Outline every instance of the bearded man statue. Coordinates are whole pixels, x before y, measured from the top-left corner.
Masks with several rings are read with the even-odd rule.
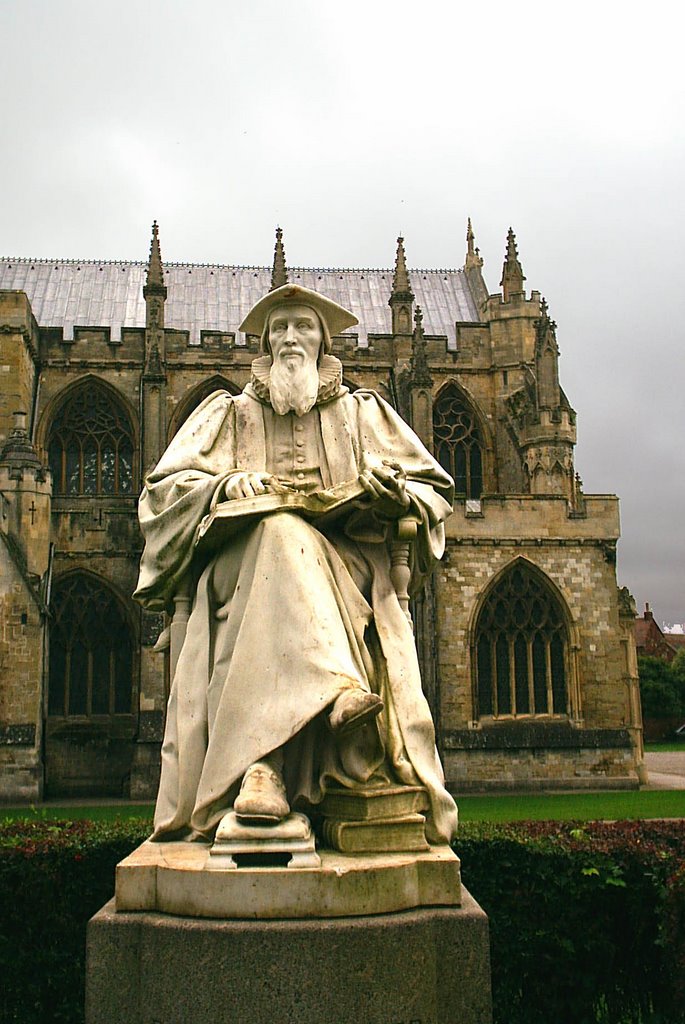
[[[332,355],[331,337],[358,322],[352,314],[318,292],[287,284],[262,297],[240,327],[247,334],[261,336],[261,355],[253,363],[251,381],[239,397],[216,391],[190,415],[149,477],[140,500],[140,520],[145,542],[136,597],[147,609],[172,611],[174,595],[189,583],[193,598],[186,636],[176,664],[168,706],[154,839],[209,838],[229,808],[244,822],[279,822],[294,808],[311,814],[330,787],[424,786],[429,798],[425,835],[432,843],[448,843],[456,829],[456,805],[445,789],[429,707],[423,694],[412,631],[392,582],[390,549],[400,518],[417,524],[410,560],[412,593],[418,589],[444,550],[443,520],[451,513],[453,483],[412,431],[376,392],[361,389],[351,394],[342,382],[342,363]],[[356,495],[335,517],[307,519],[287,503],[291,495],[323,495],[348,483]],[[237,518],[236,529],[209,552],[198,544],[199,527],[209,512],[227,507]],[[254,515],[255,497],[275,496],[267,514]]]

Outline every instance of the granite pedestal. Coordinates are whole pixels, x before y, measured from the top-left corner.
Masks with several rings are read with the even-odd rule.
[[[313,920],[237,920],[188,918],[156,912],[116,912],[112,900],[88,924],[86,1024],[187,1024],[198,1021],[220,1024],[491,1024],[488,924],[485,914],[462,887],[460,907],[427,907],[395,913]]]

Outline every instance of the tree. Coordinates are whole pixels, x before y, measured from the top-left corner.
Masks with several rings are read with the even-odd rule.
[[[638,667],[643,716],[652,718],[685,716],[685,651],[680,651],[671,664],[659,658],[648,656],[638,657]]]

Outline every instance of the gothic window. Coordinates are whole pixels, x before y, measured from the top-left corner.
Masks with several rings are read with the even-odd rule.
[[[128,495],[133,493],[133,434],[128,417],[103,387],[94,382],[90,382],[76,389],[64,402],[52,423],[48,443],[48,455],[55,495]]]
[[[50,716],[88,718],[99,716],[130,715],[132,711],[133,648],[130,628],[120,602],[111,590],[93,577],[84,573],[76,573],[55,584],[52,605],[53,617],[50,634],[48,712]]]
[[[221,390],[227,391],[233,395],[241,394],[241,388],[220,376],[216,375],[204,381],[187,394],[178,406],[170,426],[170,434],[169,439],[171,439],[196,408],[207,398],[215,392]]]
[[[433,431],[436,457],[445,470],[453,477],[456,487],[456,494],[467,499],[480,499],[483,489],[483,473],[482,440],[475,416],[457,389],[449,386],[440,395],[434,405],[433,418]]]
[[[501,578],[488,597],[479,615],[475,632],[475,663],[478,715],[499,717],[568,715],[571,711],[568,706],[567,665],[568,638],[562,607],[558,599],[547,585],[531,570],[519,563]]]

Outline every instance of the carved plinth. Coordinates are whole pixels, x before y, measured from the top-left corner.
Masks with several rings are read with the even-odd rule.
[[[145,842],[116,867],[116,911],[152,911],[191,917],[260,919],[327,918],[351,915],[382,914],[411,908],[433,906],[460,906],[461,894],[459,859],[448,846],[436,846],[422,851],[370,853],[352,855],[321,849],[321,865],[293,870],[285,866],[238,861],[238,867],[221,863],[224,857],[211,854],[209,844],[193,842]]]
[[[357,853],[419,851],[430,849],[425,834],[425,818],[421,811],[426,810],[429,801],[424,787],[386,787],[371,787],[360,789],[333,789],[328,791],[321,805],[321,811],[324,819],[322,829],[325,845],[344,853]]]
[[[240,821],[234,811],[230,811],[222,819],[217,829],[214,843],[210,850],[208,869],[236,869],[239,863],[234,859],[239,856],[261,856],[268,862],[269,857],[286,856],[290,858],[287,863],[287,868],[313,868],[320,866],[321,860],[315,850],[315,839],[309,820],[302,813],[292,812],[282,822],[272,825],[246,824]]]

